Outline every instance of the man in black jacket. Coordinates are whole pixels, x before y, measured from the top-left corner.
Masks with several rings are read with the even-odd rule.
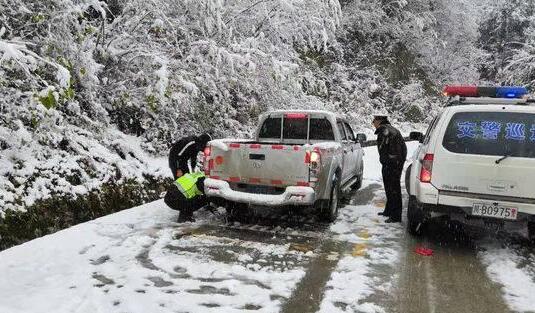
[[[382,170],[383,181],[387,199],[384,212],[378,214],[390,217],[384,222],[389,223],[401,222],[402,216],[402,198],[400,182],[404,164],[406,160],[407,152],[407,148],[404,140],[400,132],[392,126],[385,115],[376,115],[373,120],[373,124],[376,129],[377,142]]]
[[[208,142],[212,139],[210,135],[206,133],[199,136],[189,136],[181,139],[172,145],[169,154],[169,166],[173,174],[175,180],[185,174],[193,171],[197,161],[197,156],[199,152],[203,151]]]

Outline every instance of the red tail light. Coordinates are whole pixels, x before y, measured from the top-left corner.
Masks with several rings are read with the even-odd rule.
[[[422,162],[422,166],[421,168],[419,180],[424,183],[430,183],[432,178],[432,171],[433,167],[434,155],[432,154],[426,154],[423,159]]]
[[[314,150],[310,151],[306,151],[304,164],[308,164],[309,168],[309,182],[310,182],[309,186],[314,187],[315,187],[315,181],[316,183],[319,179],[319,175],[321,167],[321,154],[319,149],[315,148]]]
[[[206,146],[203,152],[204,153],[203,160],[203,164],[202,164],[204,169],[205,175],[209,176],[210,175],[210,171],[213,167],[213,160],[209,158],[211,154],[211,148],[210,146]]]
[[[309,164],[310,167],[319,167],[319,163],[321,162],[321,157],[320,152],[317,148],[312,151],[307,151],[305,155],[305,159],[304,163],[307,164]]]
[[[206,176],[210,176],[210,173],[211,171],[214,167],[214,161],[213,159],[209,159],[204,161],[204,172]]]

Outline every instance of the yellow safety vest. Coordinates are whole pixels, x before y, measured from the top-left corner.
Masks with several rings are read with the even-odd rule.
[[[204,193],[198,189],[196,184],[199,178],[205,177],[205,174],[202,172],[197,172],[195,173],[187,173],[180,177],[174,182],[177,187],[187,199],[191,199]]]

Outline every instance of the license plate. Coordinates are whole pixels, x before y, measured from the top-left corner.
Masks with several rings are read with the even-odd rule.
[[[517,219],[518,208],[513,208],[492,204],[478,203],[474,203],[472,211],[472,215],[504,219],[513,220]]]

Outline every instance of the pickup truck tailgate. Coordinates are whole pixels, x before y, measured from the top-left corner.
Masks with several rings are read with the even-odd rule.
[[[208,161],[210,171],[209,175],[211,178],[243,183],[259,185],[280,186],[308,186],[309,170],[308,164],[304,163],[307,152],[302,146],[296,145],[264,144],[256,143],[225,143],[226,147],[220,144],[212,146]]]

